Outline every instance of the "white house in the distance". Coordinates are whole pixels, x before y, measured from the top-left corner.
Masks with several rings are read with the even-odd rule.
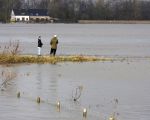
[[[20,21],[25,22],[29,22],[29,16],[27,11],[23,9],[21,10],[12,10],[11,15],[11,20],[9,21],[14,22],[22,22]]]
[[[16,10],[18,9],[13,9],[11,13],[11,17],[10,21],[13,22],[54,22],[52,21],[56,19],[50,17],[48,14],[48,10],[44,9],[29,9],[25,10],[27,9],[22,9]]]

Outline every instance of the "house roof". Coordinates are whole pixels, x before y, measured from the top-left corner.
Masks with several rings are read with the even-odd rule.
[[[18,15],[21,16],[29,16],[28,13],[28,11],[24,9],[13,9],[14,13],[14,14],[18,16]]]
[[[28,10],[29,16],[48,16],[48,10],[44,9],[30,9]]]
[[[19,15],[28,16],[48,16],[48,10],[46,9],[15,9],[13,10],[15,15]]]

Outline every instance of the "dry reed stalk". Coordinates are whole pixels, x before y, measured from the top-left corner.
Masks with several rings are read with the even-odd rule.
[[[17,74],[16,73],[11,71],[7,69],[5,70],[3,70],[0,75],[1,81],[2,81],[0,85],[1,91],[5,86],[5,89],[9,81],[14,80],[12,79],[16,78]]]
[[[6,55],[6,54],[9,55],[16,55],[20,53],[21,52],[20,48],[20,44],[18,39],[17,41],[12,42],[11,40],[8,45],[4,46],[3,50],[1,54]]]
[[[74,101],[76,101],[81,97],[82,89],[83,91],[83,86],[78,86],[72,93],[72,97]]]

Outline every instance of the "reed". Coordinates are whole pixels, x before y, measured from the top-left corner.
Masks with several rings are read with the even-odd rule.
[[[20,44],[19,41],[10,42],[12,41],[10,41],[8,45],[4,46],[4,47],[0,53],[0,64],[8,64],[25,63],[47,63],[56,64],[58,62],[82,62],[99,61],[112,61],[112,59],[110,58],[99,57],[93,56],[75,55],[65,56],[45,56],[29,55],[19,55],[20,51],[21,52],[20,48]]]
[[[112,59],[110,58],[104,58],[92,56],[83,56],[79,55],[69,56],[54,56],[56,57],[50,56],[44,56],[28,55],[20,55],[4,54],[0,54],[0,64],[9,64],[24,63],[48,63],[55,64],[59,62],[88,62],[92,61],[90,62],[95,61],[112,61]]]
[[[12,80],[17,77],[17,74],[16,73],[11,71],[8,69],[4,70],[3,70],[0,75],[1,84],[0,85],[0,90],[2,90],[3,92],[4,88],[6,88],[8,83]]]
[[[14,42],[10,41],[9,44],[5,45],[4,47],[0,47],[2,50],[1,54],[4,54],[15,55],[19,54],[21,52],[20,47],[20,45],[19,40],[15,40],[17,41],[12,41]]]
[[[81,96],[81,94],[83,90],[83,86],[79,86],[74,89],[76,90],[73,90],[72,95],[73,101],[77,101]]]

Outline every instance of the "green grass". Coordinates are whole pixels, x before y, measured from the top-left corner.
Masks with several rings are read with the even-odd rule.
[[[83,62],[98,61],[112,61],[112,59],[110,58],[99,57],[91,56],[76,55],[70,56],[72,55],[68,56],[54,56],[56,57],[50,56],[44,56],[28,55],[14,55],[4,54],[0,54],[0,64],[10,64],[25,63],[47,63],[56,64],[58,62]]]

